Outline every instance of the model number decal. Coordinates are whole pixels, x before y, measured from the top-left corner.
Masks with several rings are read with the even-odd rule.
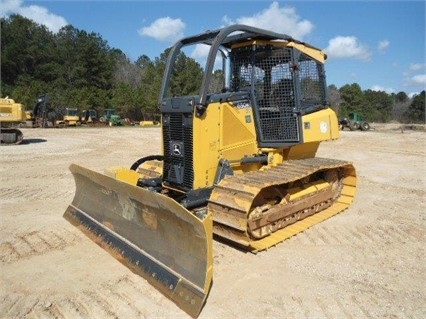
[[[242,102],[238,102],[233,105],[238,109],[242,109],[251,107],[250,106],[250,103],[247,101],[240,101]]]

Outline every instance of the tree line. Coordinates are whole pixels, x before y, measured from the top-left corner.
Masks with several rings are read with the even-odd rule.
[[[52,103],[59,111],[71,106],[80,110],[93,108],[102,113],[103,109],[114,108],[123,116],[138,120],[143,119],[144,114],[158,112],[158,97],[169,48],[152,60],[146,55],[141,55],[134,63],[119,49],[110,47],[101,35],[80,30],[70,25],[61,28],[59,32],[54,34],[45,27],[19,15],[12,15],[1,20],[1,97],[9,96],[30,108],[34,105],[37,96],[46,93],[50,93]],[[410,99],[405,92],[391,93],[363,90],[356,82],[337,88],[334,84],[328,87],[329,102],[341,118],[351,112],[359,112],[367,121],[386,122],[393,120],[405,122],[425,123],[425,90]],[[171,91],[184,95],[197,94],[204,70],[194,59],[187,57],[184,53],[180,53],[171,82]],[[220,72],[215,77],[220,82]]]

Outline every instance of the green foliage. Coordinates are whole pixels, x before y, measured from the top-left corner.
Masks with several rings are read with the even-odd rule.
[[[390,95],[385,92],[368,90],[362,91],[360,87],[357,83],[352,83],[354,84],[342,86],[339,90],[340,97],[336,98],[336,94],[334,92],[334,96],[340,103],[340,107],[338,111],[340,117],[347,117],[349,113],[354,112],[359,113],[364,120],[371,122],[387,122],[391,120],[393,115],[398,113],[394,112],[396,100],[398,99],[402,101],[409,97],[401,91],[397,96]],[[333,92],[329,86],[329,91]]]
[[[409,118],[409,120],[415,123],[425,123],[426,119],[425,118],[425,91],[424,89],[421,93],[415,96],[414,97],[407,111],[407,114]]]
[[[390,120],[392,110],[393,100],[391,96],[386,93],[382,91],[376,91],[368,90],[364,92],[364,104],[362,107],[362,114],[366,120],[371,121],[382,122],[386,122]]]
[[[340,114],[340,101],[341,101],[339,89],[334,85],[332,84],[333,85],[329,85],[327,89],[327,93],[330,106],[337,114]]]
[[[350,84],[352,85],[347,84],[340,88],[339,90],[341,102],[340,105],[340,115],[344,115],[347,116],[351,112],[357,112],[362,114],[362,107],[364,104],[364,97],[361,88],[357,83]]]
[[[52,35],[46,28],[35,23],[18,15],[14,15],[7,19],[1,19],[1,33],[2,81],[14,87],[23,75],[38,79],[41,81],[49,81],[55,76],[54,72],[56,64],[53,50],[54,44]]]
[[[406,93],[401,91],[402,92],[397,93],[394,97],[395,97],[395,101],[397,102],[404,103],[408,101],[409,99],[409,98]]]
[[[212,76],[209,92],[220,92],[225,89],[225,76],[223,71],[221,70],[215,70]]]
[[[202,70],[199,64],[192,59],[188,58],[182,51],[178,56],[176,61],[171,80],[171,91],[170,93],[174,96],[181,96],[194,95],[199,92],[203,74]]]

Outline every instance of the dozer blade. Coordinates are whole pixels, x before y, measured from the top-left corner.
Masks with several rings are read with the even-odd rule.
[[[209,213],[202,219],[194,215],[171,198],[115,179],[73,164],[69,167],[76,182],[76,192],[72,203],[65,212],[64,217],[133,271],[139,274],[191,316],[196,317],[200,313],[212,282],[212,266],[213,262],[212,251],[212,217]]]

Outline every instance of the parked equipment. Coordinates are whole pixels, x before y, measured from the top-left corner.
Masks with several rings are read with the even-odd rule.
[[[109,121],[109,125],[112,126],[121,126],[125,124],[124,118],[123,120],[119,115],[114,114],[110,116]]]
[[[25,120],[21,123],[20,127],[33,128],[35,125],[35,118],[32,110],[26,110],[25,113]]]
[[[23,133],[17,128],[26,120],[26,116],[24,108],[22,104],[16,103],[13,99],[7,98],[0,98],[0,141],[1,145],[20,144],[23,140]]]
[[[33,113],[35,121],[35,126],[44,128],[51,127],[55,127],[57,122],[60,118],[60,114],[51,106],[50,99],[50,94],[46,93],[37,97],[35,105],[33,109]]]
[[[349,113],[349,116],[344,118],[340,119],[339,123],[342,130],[345,128],[349,128],[351,131],[358,130],[366,131],[370,130],[370,126],[368,122],[363,120],[360,114],[355,112],[353,113]]]
[[[77,108],[65,108],[65,114],[64,114],[62,119],[56,121],[55,126],[58,127],[78,126],[81,124],[80,119],[79,113]]]
[[[105,109],[104,111],[104,115],[105,116],[101,117],[100,121],[105,123],[110,126],[119,126],[124,125],[124,121],[120,116],[116,114],[116,110],[114,109]]]
[[[139,123],[140,126],[160,126],[161,120],[161,114],[155,113],[146,113],[144,114],[143,115],[143,119]]]
[[[85,110],[81,111],[81,113],[80,120],[82,124],[92,125],[98,122],[98,119],[96,110],[92,109],[87,109],[89,110]]]
[[[129,168],[121,167],[109,168],[102,174],[74,164],[70,166],[76,185],[75,198],[63,216],[81,229],[120,260],[142,276],[185,311],[195,317],[201,311],[212,282],[213,270],[212,234],[251,252],[262,251],[346,209],[352,202],[356,189],[356,172],[351,162],[314,157],[321,142],[339,138],[338,119],[327,103],[324,64],[326,56],[323,51],[286,35],[243,25],[234,25],[179,40],[171,49],[164,73],[159,102],[161,112],[162,154],[149,156],[139,159]],[[205,43],[210,46],[199,95],[184,96],[173,90],[172,79],[175,64],[183,47]],[[210,90],[214,68],[221,57],[226,87],[218,92]]]

